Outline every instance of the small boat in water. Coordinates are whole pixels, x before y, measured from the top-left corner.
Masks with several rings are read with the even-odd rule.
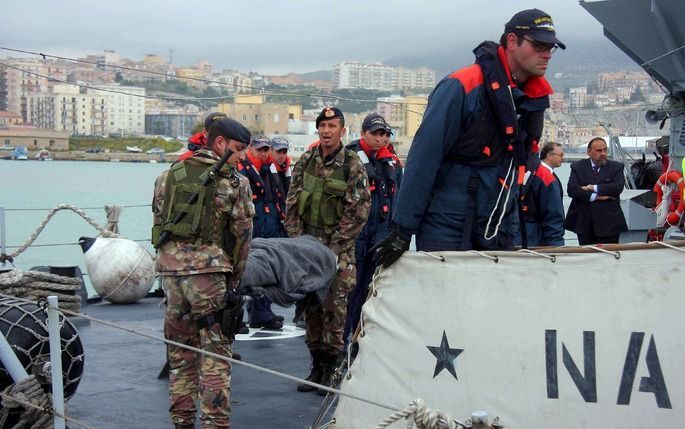
[[[44,149],[42,149],[35,157],[36,160],[43,161],[51,161],[54,159],[53,158],[51,154],[48,150]]]
[[[9,160],[12,159],[12,155],[15,149],[13,146],[7,145],[3,145],[5,146],[0,147],[0,159],[5,159]]]
[[[12,155],[12,159],[17,160],[28,160],[28,152],[27,148],[23,146],[20,146],[15,148],[13,153]]]
[[[137,146],[126,146],[126,152],[131,153],[142,153],[142,149],[141,149]]]

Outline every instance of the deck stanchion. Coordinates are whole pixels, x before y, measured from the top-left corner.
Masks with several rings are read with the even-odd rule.
[[[60,324],[59,323],[59,313],[58,298],[55,296],[48,296],[48,324],[50,351],[51,373],[52,393],[53,407],[55,412],[54,421],[54,429],[65,429],[65,420],[61,417],[57,415],[64,415],[64,397],[62,371]]]
[[[19,360],[4,334],[0,333],[0,359],[14,381],[16,384],[28,378],[28,375],[25,369]]]
[[[0,206],[0,255],[6,254],[6,240],[5,219],[5,207]],[[3,271],[6,266],[6,262],[0,262],[0,271]]]

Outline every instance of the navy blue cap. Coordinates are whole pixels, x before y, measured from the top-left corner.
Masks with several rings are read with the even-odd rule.
[[[212,112],[214,113],[210,113],[205,119],[204,122],[204,126],[205,130],[208,130],[212,123],[215,121],[219,119],[227,118],[227,114],[220,112]]]
[[[255,149],[259,149],[265,147],[270,147],[270,139],[267,137],[263,135],[256,135],[251,138],[250,142],[250,146],[254,147]]]
[[[213,121],[211,126],[218,126],[219,128],[220,134],[229,139],[232,139],[247,145],[251,139],[251,133],[246,127],[235,120],[227,117],[214,120]]]
[[[289,148],[289,142],[286,138],[279,136],[277,136],[271,139],[271,146],[274,151],[278,151],[284,149],[288,150]]]
[[[324,120],[328,120],[333,119],[340,118],[343,126],[344,126],[344,116],[342,112],[338,108],[334,107],[325,107],[320,113],[316,119],[316,127],[318,128],[320,122]]]
[[[383,116],[377,113],[372,113],[367,115],[363,121],[361,128],[363,132],[373,132],[382,129],[386,131],[389,127]]]
[[[528,35],[536,41],[544,43],[557,45],[562,49],[566,49],[565,44],[560,41],[556,36],[554,25],[551,17],[546,13],[538,9],[528,9],[516,13],[505,26],[505,33],[515,33],[523,35]]]

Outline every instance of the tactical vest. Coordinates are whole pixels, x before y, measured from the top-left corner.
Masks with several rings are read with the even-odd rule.
[[[162,232],[168,230],[171,234],[170,239],[177,242],[195,242],[199,244],[217,244],[230,253],[235,246],[236,237],[230,232],[230,224],[226,216],[219,212],[214,203],[214,198],[216,191],[216,180],[210,180],[207,186],[202,186],[202,182],[211,167],[192,158],[184,161],[174,164],[167,175],[163,208],[162,224],[154,225],[152,233],[152,243],[156,243]],[[189,200],[194,194],[198,194],[195,202],[191,204]],[[174,220],[184,212],[183,218],[174,224]],[[223,167],[220,174],[227,173],[228,168]]]
[[[303,173],[303,187],[297,202],[298,213],[305,227],[305,232],[322,231],[327,235],[332,234],[334,227],[338,225],[343,213],[343,201],[347,188],[347,180],[349,173],[349,155],[343,147],[344,155],[342,168],[336,168],[330,177],[324,178],[316,176],[316,165],[314,154],[308,160]]]

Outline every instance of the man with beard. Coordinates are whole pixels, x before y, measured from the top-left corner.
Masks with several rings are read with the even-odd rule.
[[[624,179],[623,164],[607,159],[607,143],[603,138],[595,137],[589,143],[587,149],[588,159],[578,161],[572,164],[570,176],[567,187],[568,194],[572,199],[565,221],[565,228],[574,232],[578,235],[580,245],[603,243],[618,243],[620,233],[627,230],[627,224],[620,205],[620,195],[624,188]]]

